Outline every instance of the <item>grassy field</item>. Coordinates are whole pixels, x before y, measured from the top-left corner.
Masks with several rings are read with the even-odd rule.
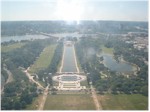
[[[83,81],[80,82],[81,86],[84,86],[89,87],[87,80]]]
[[[28,105],[26,108],[26,110],[37,110],[39,106],[40,102],[42,99],[43,98],[42,95],[39,95],[39,96],[35,98],[32,102],[32,104]]]
[[[98,95],[98,98],[102,105],[104,111],[105,110],[147,110],[148,108],[148,97],[143,96],[139,94],[134,94],[130,95],[122,94],[116,95],[108,94],[106,95]]]
[[[39,57],[31,67],[30,70],[31,73],[35,73],[40,70],[44,69],[48,67],[54,54],[54,53],[56,46],[57,45],[50,45],[45,48],[44,49],[42,53],[41,53]]]
[[[93,100],[91,96],[86,94],[62,94],[60,95],[48,95],[44,108],[44,110],[95,110],[95,106]]]
[[[115,49],[111,48],[108,48],[104,46],[101,46],[102,51],[105,53],[109,54],[113,54],[113,50]]]
[[[17,48],[19,48],[25,45],[27,43],[15,43],[10,45],[4,46],[2,44],[1,48],[1,52],[8,52]]]

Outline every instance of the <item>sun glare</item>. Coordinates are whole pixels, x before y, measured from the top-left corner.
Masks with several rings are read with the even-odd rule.
[[[80,2],[77,1],[79,0],[72,1],[58,0],[57,7],[56,15],[57,15],[59,19],[64,20],[68,22],[73,21],[77,21],[77,23],[80,21],[83,10],[83,9]]]

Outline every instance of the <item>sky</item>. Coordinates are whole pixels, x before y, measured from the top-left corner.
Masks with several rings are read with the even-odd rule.
[[[74,20],[78,21],[83,20],[107,20],[126,21],[148,21],[148,0],[142,0],[138,1],[132,0],[133,1],[127,0],[1,0],[1,21],[11,21],[38,20],[63,20],[70,21]]]

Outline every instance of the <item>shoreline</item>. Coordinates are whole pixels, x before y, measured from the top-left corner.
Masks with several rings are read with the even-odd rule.
[[[130,72],[134,72],[135,73],[139,71],[140,71],[140,69],[136,64],[128,62],[123,59],[123,57],[119,57],[122,59],[119,59],[119,63],[123,63],[128,64],[132,66],[132,71],[129,71]],[[114,58],[114,54],[111,54],[102,52],[99,56],[103,56],[104,54],[107,55],[111,56],[116,62],[116,60]],[[108,67],[105,62],[104,59],[102,63],[104,64],[104,66],[108,68]],[[109,69],[110,69],[110,68],[109,67]],[[127,71],[127,72],[128,72],[128,71]]]

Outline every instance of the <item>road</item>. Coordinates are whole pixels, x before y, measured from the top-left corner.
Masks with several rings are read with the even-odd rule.
[[[49,84],[45,89],[44,91],[42,101],[41,99],[40,104],[38,110],[43,110],[45,103],[45,102],[47,98],[49,86]]]
[[[6,84],[13,81],[13,76],[11,72],[6,68],[3,69],[7,72],[8,76],[8,78],[6,82]]]
[[[95,104],[97,110],[102,110],[102,106],[101,105],[98,101],[96,92],[91,83],[90,85],[91,91],[93,100]]]
[[[4,70],[7,72],[8,76],[7,80],[5,84],[6,85],[8,83],[13,81],[14,79],[13,80],[13,75],[8,69],[4,67]],[[2,89],[1,87],[1,93],[2,93],[4,89],[4,85]]]

